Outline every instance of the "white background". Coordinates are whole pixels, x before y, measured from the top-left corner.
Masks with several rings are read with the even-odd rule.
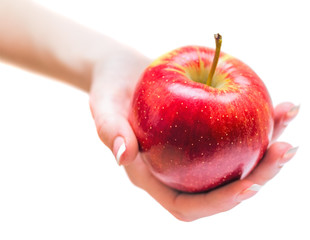
[[[41,0],[40,3],[83,24],[132,46],[152,58],[183,45],[196,44],[214,47],[213,34],[219,32],[223,37],[222,50],[242,60],[253,68],[264,81],[275,104],[285,101],[301,104],[300,114],[289,126],[281,139],[300,147],[296,157],[283,168],[279,175],[262,188],[256,196],[230,211],[189,223],[179,222],[148,195],[131,184],[122,168],[117,166],[111,153],[98,139],[88,105],[88,96],[78,90],[55,81],[0,63],[0,239],[217,239],[310,239],[309,226],[310,203],[309,186],[310,161],[307,153],[309,129],[309,88],[310,20],[307,1],[213,1],[197,0],[183,1],[155,0],[151,1],[125,0],[104,1],[100,0]]]

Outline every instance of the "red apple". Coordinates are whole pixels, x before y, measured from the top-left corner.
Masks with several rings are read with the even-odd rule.
[[[136,87],[132,103],[132,110],[129,116],[129,120],[138,140],[142,158],[154,176],[167,185],[177,190],[191,193],[207,191],[248,175],[263,157],[269,143],[273,129],[273,108],[271,100],[265,85],[254,71],[241,61],[227,54],[220,52],[222,37],[216,33],[216,50],[199,46],[189,46],[180,48],[163,55],[146,68]]]

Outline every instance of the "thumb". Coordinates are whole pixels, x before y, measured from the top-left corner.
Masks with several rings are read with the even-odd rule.
[[[121,114],[105,108],[103,107],[93,108],[91,105],[91,108],[98,134],[103,143],[111,150],[116,160],[119,165],[127,165],[134,161],[138,153],[138,143],[135,135],[128,121],[127,117]]]

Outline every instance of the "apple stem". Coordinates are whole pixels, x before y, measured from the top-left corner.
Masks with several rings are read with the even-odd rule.
[[[211,86],[212,81],[218,62],[220,53],[222,42],[222,36],[218,33],[219,34],[215,34],[214,36],[216,44],[215,54],[213,60],[210,72],[208,75],[208,77],[206,83],[209,86]]]

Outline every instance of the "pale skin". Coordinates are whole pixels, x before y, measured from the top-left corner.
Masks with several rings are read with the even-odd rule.
[[[106,36],[97,33],[28,1],[8,0],[0,0],[0,58],[5,61],[29,70],[60,80],[89,93],[91,109],[100,139],[117,156],[121,144],[125,146],[118,158],[118,163],[124,166],[132,183],[148,192],[153,198],[174,216],[183,221],[191,221],[228,210],[256,194],[257,190],[276,175],[285,163],[293,157],[296,151],[289,143],[275,142],[288,124],[298,114],[298,108],[288,101],[275,107],[275,126],[271,144],[263,159],[256,169],[247,177],[207,193],[195,194],[180,193],[166,186],[153,177],[144,164],[139,154],[137,140],[127,120],[131,99],[136,82],[144,68],[152,61],[133,49]]]

